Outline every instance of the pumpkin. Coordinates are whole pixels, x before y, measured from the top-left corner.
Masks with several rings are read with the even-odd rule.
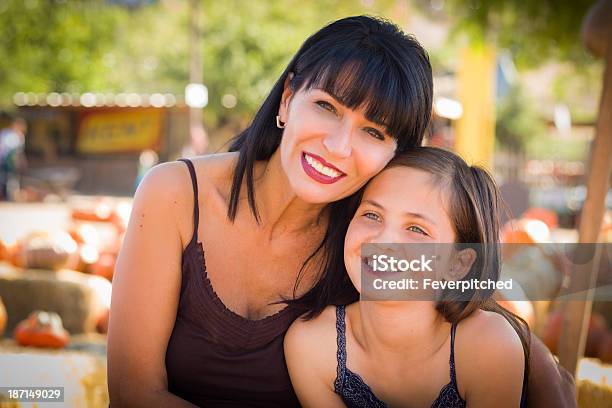
[[[90,273],[96,275],[101,276],[111,281],[113,276],[116,258],[114,254],[108,253],[102,253],[97,261],[91,265],[90,264],[89,271]]]
[[[101,313],[97,320],[96,326],[96,330],[100,333],[104,334],[108,333],[109,315],[109,311],[107,308],[105,311]]]
[[[2,261],[7,260],[8,256],[8,249],[5,243],[0,238],[0,261]]]
[[[95,204],[74,208],[71,215],[74,220],[105,222],[111,221],[111,217],[113,212],[113,209],[109,202],[105,200],[97,200]]]
[[[0,298],[0,338],[2,337],[4,332],[6,328],[7,320],[8,318],[6,310],[2,301],[2,298]]]
[[[543,222],[551,229],[558,228],[558,216],[554,211],[549,209],[536,207],[532,207],[523,213],[522,218],[527,219],[539,220]]]
[[[18,241],[7,247],[7,255],[6,260],[13,265],[17,267],[22,268],[26,267],[26,261],[24,251],[24,244],[22,241]]]
[[[17,343],[23,346],[29,346],[51,348],[64,348],[69,342],[70,335],[63,327],[61,318],[57,313],[42,311],[34,311],[24,320],[17,325],[14,335]]]
[[[599,313],[593,313],[590,318],[585,348],[585,356],[590,357],[596,357],[607,352],[606,348],[610,349],[612,345],[607,338],[610,334],[611,335],[604,318]],[[563,317],[561,310],[556,310],[548,316],[544,331],[543,341],[553,354],[557,352],[562,327]]]
[[[77,244],[67,232],[62,231],[51,233],[39,232],[28,235],[23,243],[23,256],[26,267],[39,269],[56,270],[63,268],[66,264],[69,258],[70,254],[76,252],[77,248]]]

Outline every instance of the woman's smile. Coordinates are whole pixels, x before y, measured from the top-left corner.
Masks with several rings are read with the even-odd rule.
[[[346,174],[336,167],[326,161],[321,157],[311,153],[306,152],[302,152],[301,161],[303,168],[307,175],[316,181],[325,184],[332,184],[346,176]]]

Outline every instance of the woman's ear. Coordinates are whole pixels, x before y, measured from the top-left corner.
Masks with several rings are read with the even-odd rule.
[[[461,250],[456,253],[452,262],[449,270],[443,275],[446,280],[453,280],[451,281],[459,280],[465,277],[469,272],[476,259],[477,254],[475,250],[471,248],[467,248]]]
[[[291,71],[287,77],[284,84],[284,89],[281,98],[278,115],[280,116],[280,120],[284,123],[286,123],[288,118],[288,109],[290,101],[293,95],[293,91],[290,83],[294,76],[294,75]]]

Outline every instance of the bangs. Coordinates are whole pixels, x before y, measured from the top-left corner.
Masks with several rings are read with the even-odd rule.
[[[381,52],[374,54],[364,46],[350,51],[338,52],[337,48],[334,53],[319,60],[304,70],[312,73],[309,77],[306,72],[302,72],[307,78],[304,88],[308,90],[315,88],[325,91],[346,107],[355,110],[362,110],[368,120],[383,127],[387,133],[397,141],[397,151],[399,152],[421,143],[423,136],[419,130],[422,126],[419,119],[425,114],[423,101],[428,97],[418,90],[424,87],[413,87],[413,81],[405,81],[406,76],[417,80],[423,78],[423,73],[406,72],[405,61],[402,65],[393,56]]]

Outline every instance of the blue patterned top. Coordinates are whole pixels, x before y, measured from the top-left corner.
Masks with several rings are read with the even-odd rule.
[[[358,374],[354,373],[346,367],[347,356],[346,345],[345,306],[337,306],[336,313],[337,345],[337,376],[334,385],[334,390],[342,399],[348,408],[385,408],[388,406],[375,395],[371,389]],[[450,382],[442,388],[438,396],[432,405],[432,408],[466,408],[466,403],[461,397],[457,388],[454,357],[454,343],[456,326],[454,323],[451,328],[450,367]]]

